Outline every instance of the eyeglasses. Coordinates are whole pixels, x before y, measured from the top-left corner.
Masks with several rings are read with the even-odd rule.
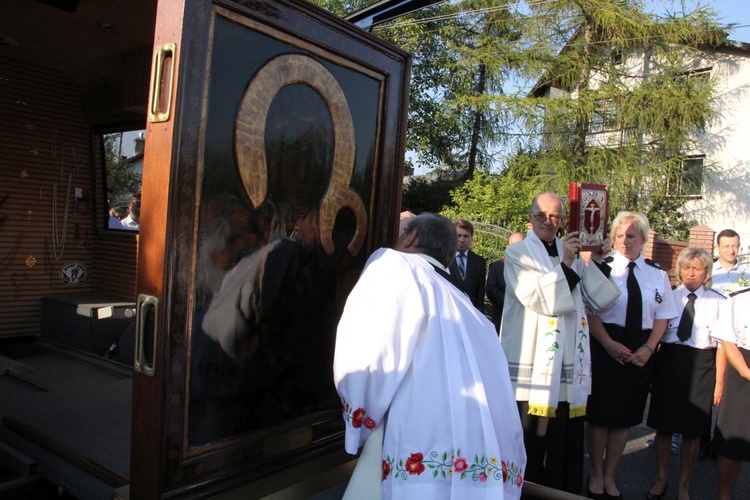
[[[543,222],[548,219],[554,224],[558,223],[562,220],[563,216],[562,214],[548,214],[544,212],[539,212],[537,213],[531,212],[531,214],[538,222]]]

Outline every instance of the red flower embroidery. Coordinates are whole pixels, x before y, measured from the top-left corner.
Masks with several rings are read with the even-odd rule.
[[[412,453],[410,457],[406,460],[405,468],[409,474],[414,475],[418,475],[425,471],[425,467],[422,462],[423,458],[423,453]]]
[[[376,423],[371,417],[367,416],[364,419],[363,423],[366,428],[371,430],[375,428],[377,424]]]
[[[519,487],[522,485],[523,481],[522,473],[521,475],[520,472],[517,476],[517,480],[516,482]]]
[[[480,472],[479,477],[480,482],[486,482],[487,478],[487,477],[485,473],[481,473]]]
[[[468,469],[468,464],[465,458],[457,458],[454,462],[453,467],[454,465],[454,472],[459,473],[463,472]]]
[[[506,482],[507,480],[507,475],[508,471],[507,466],[505,461],[504,460],[501,462],[502,470],[502,474],[503,482]]]
[[[390,465],[386,460],[382,460],[382,481],[385,481],[388,477],[391,471],[391,469]]]
[[[362,424],[362,420],[364,413],[364,409],[362,408],[357,408],[352,414],[352,426],[355,428],[360,428]]]

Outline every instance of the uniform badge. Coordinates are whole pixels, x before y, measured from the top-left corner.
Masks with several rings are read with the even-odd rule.
[[[655,292],[655,301],[659,304],[663,301],[662,297],[659,293],[657,289]]]

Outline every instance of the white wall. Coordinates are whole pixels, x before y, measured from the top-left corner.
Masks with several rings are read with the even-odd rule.
[[[688,202],[686,206],[688,215],[718,232],[730,227],[741,235],[742,253],[748,253],[750,246],[750,45],[741,44],[742,50],[722,50],[713,54],[706,54],[706,58],[697,64],[712,68],[712,75],[719,78],[716,112],[705,133],[699,139],[699,150],[690,153],[706,155],[705,164],[710,171],[704,176],[704,185],[701,198]]]

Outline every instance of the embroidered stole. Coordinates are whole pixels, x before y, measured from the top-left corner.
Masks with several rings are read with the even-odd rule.
[[[586,412],[586,405],[590,387],[590,368],[589,331],[584,308],[578,288],[571,290],[576,309],[575,312],[547,317],[539,315],[537,323],[536,342],[531,375],[529,398],[529,414],[545,417],[555,417],[562,390],[564,397],[570,404],[570,417],[584,416]],[[539,273],[543,275],[549,273],[561,261],[561,257],[550,258],[544,244],[533,232],[529,232],[525,240],[526,245]],[[566,338],[575,342],[572,351],[568,345],[568,350],[575,353],[572,360],[564,359]],[[581,259],[576,259],[572,267],[581,276],[584,264]],[[555,241],[559,256],[563,255],[562,243],[557,237]],[[558,286],[568,286],[567,281]]]

